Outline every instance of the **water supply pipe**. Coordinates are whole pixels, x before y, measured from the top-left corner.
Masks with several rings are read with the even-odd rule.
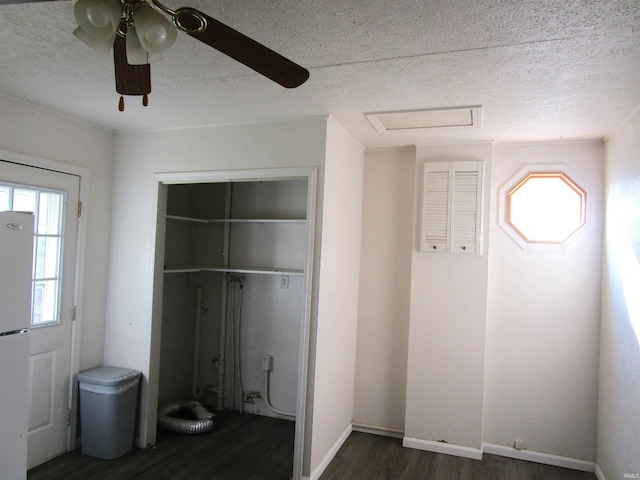
[[[224,410],[225,382],[226,360],[226,332],[227,312],[228,290],[226,278],[222,286],[222,295],[220,323],[219,353],[219,357],[214,363],[218,373],[218,379],[215,389],[217,401],[217,410]],[[228,222],[224,222],[224,226],[222,266],[229,266],[230,227]],[[225,219],[230,218],[231,208],[232,183],[226,184],[225,199]]]
[[[241,332],[242,314],[243,292],[243,287],[244,277],[236,277],[235,281],[239,284],[239,298],[238,302],[237,325],[236,347],[237,363],[237,371],[238,375],[237,377],[240,394],[240,412],[244,413],[244,392],[242,378],[242,367],[241,344]]]
[[[230,356],[232,364],[231,373],[231,409],[233,410],[235,406],[236,378],[236,373],[237,365],[236,367],[235,336],[235,286],[232,282],[230,291],[231,303],[231,310],[230,321],[231,333],[230,344],[231,352]],[[227,281],[234,282],[234,277],[230,274]]]
[[[264,400],[268,408],[275,413],[282,416],[288,417],[295,420],[297,417],[295,413],[287,412],[279,409],[273,406],[270,400],[270,373],[272,366],[273,357],[269,355],[264,355],[262,361],[262,368],[264,372],[265,378],[265,391]]]
[[[218,373],[218,380],[215,388],[217,403],[217,410],[224,410],[224,405],[225,385],[224,387],[225,377],[226,361],[225,357],[226,353],[226,334],[227,312],[227,301],[228,293],[227,282],[225,279],[222,286],[222,295],[223,299],[221,308],[220,327],[219,355],[217,360],[213,361]]]
[[[193,368],[192,389],[192,396],[196,399],[200,399],[204,396],[204,392],[198,387],[199,377],[199,356],[200,336],[201,322],[202,300],[202,286],[198,286],[196,290],[196,314],[195,323],[194,346]]]

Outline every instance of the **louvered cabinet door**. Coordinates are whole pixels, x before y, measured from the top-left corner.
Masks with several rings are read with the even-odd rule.
[[[448,251],[450,228],[450,214],[449,210],[450,198],[450,172],[449,163],[445,162],[425,164],[422,213],[422,251],[435,251],[444,252]]]
[[[424,166],[424,177],[422,202],[421,251],[428,252],[441,252],[473,254],[479,252],[480,246],[482,163],[475,161],[461,161],[459,162],[426,162]]]
[[[475,253],[479,251],[480,228],[480,214],[481,204],[480,189],[481,181],[480,176],[481,166],[480,162],[454,162],[453,181],[453,199],[451,204],[452,214],[452,222],[450,251],[456,253]]]

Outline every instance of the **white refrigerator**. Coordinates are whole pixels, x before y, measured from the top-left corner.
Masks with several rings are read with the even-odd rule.
[[[31,285],[32,277],[34,216],[30,214],[14,212],[0,212],[0,478],[21,480],[26,478],[27,462],[27,438],[29,403],[28,383],[29,371],[29,333],[31,310]]]

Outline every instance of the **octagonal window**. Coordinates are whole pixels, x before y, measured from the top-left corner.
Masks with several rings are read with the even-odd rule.
[[[523,238],[526,242],[535,243],[560,244],[566,240],[585,223],[586,213],[586,192],[563,172],[530,172],[518,183],[506,192],[506,220]]]

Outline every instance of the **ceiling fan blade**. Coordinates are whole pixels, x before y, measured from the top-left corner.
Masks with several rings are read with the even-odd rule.
[[[115,73],[116,91],[123,95],[144,95],[151,92],[150,68],[150,64],[140,65],[131,65],[127,63],[126,44],[126,39],[120,35],[116,35],[113,48]]]
[[[309,77],[309,71],[254,40],[197,10],[188,7],[179,9],[175,13],[175,19],[186,29],[186,33],[225,54],[286,88],[295,88],[304,83]],[[206,20],[206,28],[202,31],[197,31],[201,23],[200,16]]]
[[[33,3],[45,2],[52,1],[59,1],[57,0],[0,0],[0,5],[20,4]]]

